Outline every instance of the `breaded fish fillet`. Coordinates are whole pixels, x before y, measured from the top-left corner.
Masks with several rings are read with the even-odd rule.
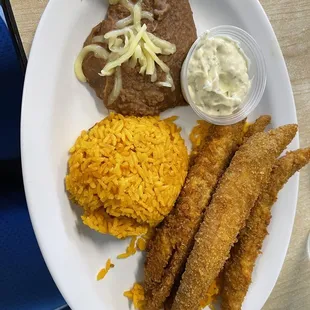
[[[198,310],[200,302],[211,283],[217,277],[229,255],[230,249],[235,242],[239,231],[244,227],[251,210],[263,187],[267,182],[276,159],[291,141],[297,132],[297,125],[287,125],[271,131],[267,133],[259,133],[248,139],[246,143],[240,147],[222,178],[209,206],[206,210],[203,221],[195,238],[195,243],[192,251],[187,261],[185,270],[173,305],[171,310]]]
[[[145,277],[146,305],[145,310],[157,310],[161,308],[165,300],[169,295],[176,278],[183,267],[191,247],[194,236],[198,229],[205,209],[209,202],[212,194],[220,177],[229,164],[232,157],[242,142],[244,135],[244,127],[245,121],[231,126],[212,126],[209,140],[202,148],[197,156],[193,165],[190,169],[182,190],[174,209],[166,218],[157,230],[154,239],[149,243],[147,256],[145,266]]]
[[[173,299],[178,287],[180,276],[184,269],[184,264],[191,248],[193,243],[193,237],[197,230],[197,225],[193,232],[188,236],[188,241],[186,241],[187,236],[184,238],[183,234],[179,235],[178,240],[182,240],[181,244],[186,244],[182,248],[176,243],[171,245],[163,255],[162,250],[165,246],[166,242],[162,242],[162,240],[173,240],[172,236],[179,232],[174,228],[184,221],[183,217],[186,216],[186,209],[183,214],[175,209],[182,208],[183,203],[177,204],[173,213],[168,216],[162,225],[157,231],[158,236],[150,243],[148,256],[153,257],[147,259],[145,270],[145,284],[148,309],[155,309],[160,306],[170,293],[169,299]],[[192,161],[193,165],[196,161],[197,156],[202,157],[209,156],[209,160],[215,160],[216,151],[209,152],[223,146],[228,142],[236,129],[241,140],[242,133],[239,127],[234,127],[229,130],[225,127],[217,127],[210,124],[207,126],[208,134],[206,137],[206,141],[202,142]],[[265,120],[265,126],[269,124],[266,119],[270,120],[270,116],[262,116],[254,123],[250,125],[249,129],[253,134],[264,130],[261,119]],[[238,136],[233,145],[227,144],[229,148],[225,156],[220,156],[217,160],[223,159],[223,168],[225,161],[227,166],[232,155],[236,150],[236,146],[239,139]],[[211,193],[216,185],[219,178],[223,171],[222,168],[212,171],[214,175],[217,176],[217,180],[213,180],[209,187],[209,191],[206,192],[206,197],[209,197],[208,201],[210,201]],[[158,277],[157,282],[152,278],[161,272],[165,274],[161,283]],[[171,262],[171,266],[166,266],[169,258],[175,255],[174,259]],[[198,204],[196,215],[202,210],[201,204]],[[210,167],[205,171],[206,175],[210,172]],[[211,145],[207,148],[203,149],[207,143]],[[168,309],[171,308],[168,304],[164,306]],[[246,137],[251,137],[248,133]],[[178,253],[173,254],[173,250]],[[173,293],[171,291],[173,284]],[[173,305],[170,300],[169,304]]]
[[[268,125],[270,124],[271,120],[271,116],[269,115],[262,115],[252,124],[249,127],[246,133],[245,134],[245,140],[249,138],[255,134],[261,132],[263,132]]]
[[[241,309],[244,298],[251,282],[251,278],[256,259],[260,253],[264,239],[268,233],[267,230],[271,217],[271,208],[276,201],[278,193],[293,174],[310,162],[310,148],[287,153],[287,155],[277,160],[267,185],[261,194],[251,212],[245,228],[239,233],[238,242],[233,248],[231,252],[231,256],[224,269],[224,278],[222,296],[222,310],[237,310]]]
[[[266,127],[270,124],[271,120],[271,116],[267,115],[263,115],[258,118],[254,123],[250,124],[246,133],[244,137],[244,142],[249,138],[255,134],[264,131]],[[184,270],[185,265],[180,271],[178,276],[175,280],[174,284],[169,296],[166,300],[164,306],[165,310],[170,310],[171,308],[179,286],[181,278],[181,276]],[[191,154],[192,159],[195,160],[195,156],[199,153],[199,147],[197,151],[192,157],[193,154]],[[201,145],[203,146],[207,141],[207,138],[205,142],[204,140]],[[209,126],[213,126],[210,123]],[[209,130],[210,130],[208,126],[207,128]]]

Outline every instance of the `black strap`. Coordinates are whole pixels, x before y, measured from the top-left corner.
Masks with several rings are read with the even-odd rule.
[[[19,33],[18,29],[12,9],[11,5],[9,0],[0,0],[0,3],[3,9],[6,20],[11,36],[14,47],[19,60],[22,71],[25,75],[25,73],[27,65],[27,59],[23,46]]]

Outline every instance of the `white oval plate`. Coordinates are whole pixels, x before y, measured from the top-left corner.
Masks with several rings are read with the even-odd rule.
[[[74,310],[128,309],[129,305],[127,299],[121,295],[137,280],[141,280],[143,276],[143,256],[138,254],[125,260],[116,260],[116,256],[125,250],[128,240],[122,241],[96,233],[81,224],[78,207],[71,206],[64,189],[64,180],[69,149],[81,131],[88,128],[107,115],[107,111],[91,90],[77,81],[73,71],[73,63],[86,37],[92,28],[105,17],[108,0],[50,0],[39,26],[33,43],[25,81],[22,115],[22,157],[24,180],[28,204],[34,229],[42,252],[51,273],[63,296]],[[261,47],[265,56],[268,70],[268,84],[261,104],[250,119],[267,112],[273,116],[273,126],[297,122],[292,90],[284,61],[277,40],[270,24],[258,0],[191,0],[198,34],[212,27],[223,24],[231,24],[242,28],[252,34]],[[298,176],[294,176],[281,193],[278,201],[273,210],[273,219],[269,229],[270,234],[264,243],[263,254],[257,262],[252,284],[246,298],[243,309],[251,310],[260,309],[270,294],[280,272],[287,250],[293,225],[297,199]],[[164,112],[163,115],[180,115],[179,124],[184,128],[183,135],[187,137],[197,118],[188,106]],[[112,258],[115,268],[111,270],[103,281],[97,282],[96,275],[108,258]],[[296,149],[299,145],[297,137],[290,147]]]

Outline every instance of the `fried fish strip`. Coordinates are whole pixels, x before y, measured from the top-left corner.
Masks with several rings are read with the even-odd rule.
[[[169,299],[164,308],[170,309],[180,281],[180,276],[184,269],[185,262],[193,243],[193,237],[198,228],[195,228],[191,235],[184,237],[182,233],[178,236],[185,246],[181,247],[176,243],[167,250],[166,256],[166,260],[161,260],[165,265],[159,265],[157,256],[164,257],[162,251],[162,240],[168,240],[178,232],[175,227],[178,223],[182,223],[183,214],[179,212],[175,211],[177,214],[173,213],[167,218],[161,228],[157,229],[157,233],[160,237],[155,238],[153,246],[149,247],[155,249],[149,254],[155,256],[151,259],[147,260],[147,266],[145,272],[145,285],[147,293],[147,309],[158,309],[160,306],[170,293]],[[223,141],[210,138],[213,134],[218,136],[228,134],[227,128],[223,127],[216,128],[209,124],[208,129],[208,139],[201,143],[201,147],[195,155],[193,162],[195,164],[198,153],[203,158],[206,152],[211,156],[210,150],[225,144],[226,138],[231,138],[222,136]],[[256,133],[263,131],[270,121],[270,116],[261,116],[255,123],[251,124],[247,133],[247,138]],[[164,267],[166,269],[162,284],[160,280],[155,286],[152,277],[163,270]],[[234,153],[236,149],[236,143],[233,147],[228,145],[230,150],[226,156],[217,158],[220,161],[222,157],[227,167],[229,160],[226,159],[233,157],[228,155]],[[205,149],[201,155],[201,151],[206,143],[211,143],[210,147]],[[170,255],[171,259],[171,266],[166,266]],[[216,186],[217,179],[212,182],[212,187]],[[206,192],[208,193],[210,202],[210,193],[212,190],[209,186],[210,190]],[[238,134],[242,135],[240,128],[237,128]],[[219,178],[223,171],[218,174],[217,180]],[[201,208],[198,203],[197,211]],[[178,207],[183,208],[181,203]],[[175,256],[172,260],[172,255]]]
[[[271,120],[271,116],[267,115],[263,115],[258,118],[254,123],[250,124],[250,125],[244,137],[244,142],[256,133],[263,132],[268,125],[270,124]],[[184,269],[184,267],[186,266],[182,266],[182,268],[179,273],[179,274],[175,280],[174,284],[169,296],[166,300],[164,306],[165,310],[170,310],[172,307],[173,302],[175,298],[180,282],[182,273],[183,273]],[[201,144],[204,145],[205,141]],[[199,150],[198,152],[195,154],[198,154]]]
[[[297,130],[297,125],[287,125],[271,131],[267,133],[258,133],[248,140],[236,153],[229,167],[224,174],[220,182],[209,206],[206,210],[203,221],[195,238],[195,243],[186,264],[185,272],[183,274],[180,286],[171,310],[198,310],[200,306],[199,302],[203,299],[203,295],[221,270],[225,262],[229,256],[230,249],[235,242],[239,231],[244,227],[251,210],[263,187],[267,182],[276,159],[291,141],[295,135]]]
[[[202,148],[196,158],[194,163],[189,172],[182,190],[175,207],[157,230],[154,239],[149,243],[147,256],[145,266],[145,281],[144,286],[146,293],[146,305],[145,310],[157,310],[161,308],[164,302],[169,295],[176,278],[183,267],[192,245],[192,241],[202,219],[203,213],[211,198],[213,192],[220,177],[228,166],[233,155],[242,142],[244,135],[243,127],[245,123],[244,121],[231,126],[212,126],[209,140]]]
[[[251,280],[252,272],[257,258],[260,253],[264,239],[268,233],[267,228],[270,222],[271,216],[271,209],[276,200],[279,192],[292,175],[309,163],[310,159],[310,148],[287,153],[287,155],[277,160],[268,183],[262,192],[251,212],[245,228],[240,233],[238,237],[238,242],[233,248],[231,252],[231,257],[225,265],[224,272],[224,279],[222,295],[222,310],[236,310],[241,309],[244,298],[248,290]]]
[[[245,134],[245,140],[249,138],[255,134],[261,132],[263,132],[268,125],[270,124],[271,120],[271,116],[267,115],[262,115],[252,124],[249,126],[248,130]]]

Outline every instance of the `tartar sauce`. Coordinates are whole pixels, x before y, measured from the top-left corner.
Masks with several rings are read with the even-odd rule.
[[[227,37],[209,37],[207,33],[200,41],[189,62],[188,69],[188,86],[190,95],[196,106],[201,110],[207,114],[216,116],[231,115],[242,103],[250,89],[251,83],[248,73],[248,60],[243,51],[237,42]]]

